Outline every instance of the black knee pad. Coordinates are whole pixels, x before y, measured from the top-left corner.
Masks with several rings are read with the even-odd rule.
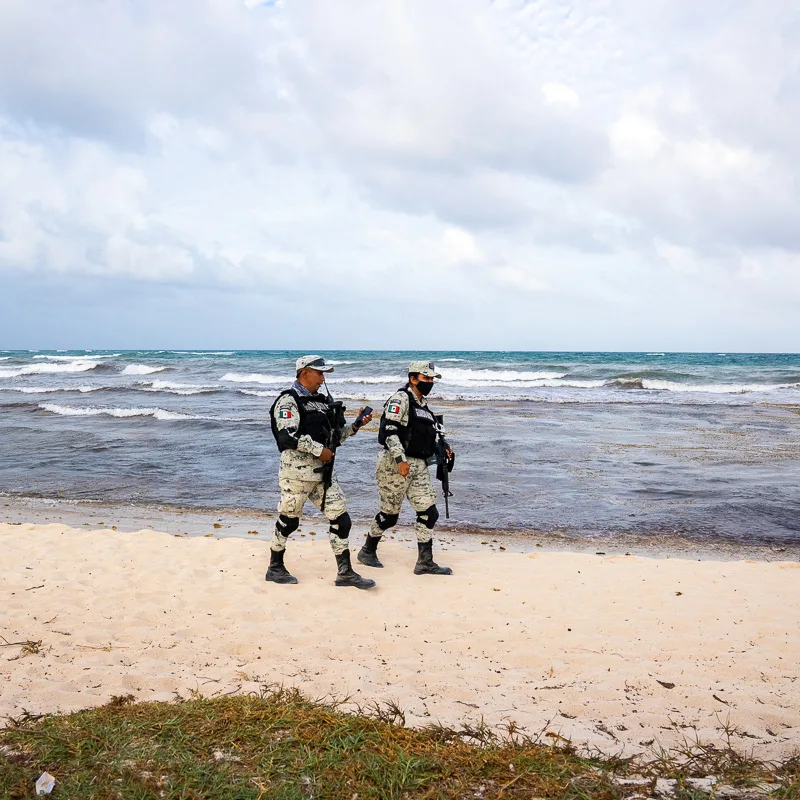
[[[344,539],[348,538],[352,525],[351,519],[348,513],[346,512],[330,522],[330,531],[335,534],[340,538]]]
[[[397,524],[399,518],[399,514],[387,514],[380,512],[375,516],[375,521],[380,530],[385,531],[393,527]]]
[[[417,513],[417,521],[423,524],[429,529],[433,529],[439,517],[439,513],[435,504],[423,511]]]
[[[280,514],[276,523],[276,528],[279,534],[286,537],[298,529],[300,521],[299,518],[291,517],[281,514]]]

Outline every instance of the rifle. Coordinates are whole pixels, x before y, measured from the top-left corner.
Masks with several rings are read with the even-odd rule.
[[[326,384],[330,406],[327,413],[330,427],[325,446],[334,453],[332,459],[317,470],[322,474],[323,493],[319,509],[324,513],[328,489],[332,482],[336,450],[340,442],[340,433],[347,423],[344,414],[345,407],[341,401],[333,401]]]
[[[440,481],[442,485],[442,492],[445,502],[446,518],[449,518],[449,497],[453,496],[449,488],[449,473],[453,470],[455,461],[455,455],[451,452],[450,457],[446,452],[451,449],[444,437],[443,424],[443,415],[436,415],[436,429],[437,435],[436,450],[435,454],[437,467],[436,474],[436,479]]]

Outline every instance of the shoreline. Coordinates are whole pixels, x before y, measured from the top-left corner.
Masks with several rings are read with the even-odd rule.
[[[536,548],[543,552],[563,552],[605,555],[634,555],[657,558],[673,557],[704,560],[800,561],[800,542],[773,541],[748,543],[720,538],[702,539],[661,532],[638,533],[549,531],[470,528],[446,523],[443,514],[434,536],[443,546],[469,552],[499,550],[524,553]],[[256,529],[260,539],[267,541],[271,536],[277,512],[246,508],[187,507],[159,504],[112,503],[101,500],[83,500],[0,495],[0,523],[64,524],[77,528],[116,528],[123,531],[155,529],[176,535],[205,536],[210,533],[219,538],[249,538]],[[309,503],[305,509],[315,513],[303,515],[295,540],[304,540],[314,531],[325,539],[327,535],[327,523]],[[410,523],[398,525],[390,538],[398,542],[414,544],[414,534]],[[353,540],[365,535],[370,521],[353,517]]]
[[[6,557],[0,599],[6,612],[2,634],[8,642],[41,642],[30,653],[21,647],[5,647],[0,666],[0,716],[72,710],[103,704],[113,696],[133,694],[138,700],[163,700],[196,692],[207,697],[255,690],[266,684],[296,687],[309,697],[350,698],[345,708],[395,701],[413,728],[437,722],[452,726],[483,720],[496,731],[513,721],[528,733],[544,730],[602,752],[630,754],[691,739],[720,741],[731,727],[738,746],[765,758],[785,758],[800,748],[800,683],[797,679],[796,621],[800,614],[795,562],[721,561],[547,551],[479,552],[442,545],[436,558],[455,569],[453,577],[413,576],[414,553],[399,540],[380,545],[385,570],[360,569],[379,583],[369,592],[334,587],[334,563],[326,534],[291,542],[286,563],[301,582],[292,588],[265,583],[267,536],[192,535],[148,530],[83,530],[52,524],[0,524],[0,544]]]

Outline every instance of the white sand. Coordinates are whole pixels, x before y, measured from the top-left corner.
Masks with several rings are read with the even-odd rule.
[[[392,700],[406,711],[408,725],[438,722],[454,726],[483,717],[492,726],[512,720],[531,733],[543,730],[610,752],[643,750],[651,740],[669,747],[685,738],[719,741],[723,723],[736,726],[735,745],[763,757],[782,758],[800,746],[799,563],[720,562],[561,553],[479,553],[448,550],[437,557],[455,569],[452,577],[413,576],[414,551],[395,543],[381,545],[384,570],[360,569],[380,583],[374,591],[334,587],[334,561],[327,540],[290,543],[286,564],[301,582],[296,587],[266,584],[267,541],[254,539],[178,538],[149,530],[132,533],[75,530],[62,525],[0,525],[2,564],[0,633],[7,641],[42,640],[42,652],[17,658],[21,647],[0,647],[0,715],[74,710],[130,693],[143,700],[257,690],[264,682],[298,686],[308,697],[349,696],[359,704]]]

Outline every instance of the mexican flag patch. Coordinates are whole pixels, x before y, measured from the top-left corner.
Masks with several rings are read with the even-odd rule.
[[[400,414],[401,410],[400,403],[393,402],[388,405],[387,409],[387,413],[394,414]]]
[[[293,415],[290,409],[282,409],[279,413],[279,418],[282,419],[291,419]]]

